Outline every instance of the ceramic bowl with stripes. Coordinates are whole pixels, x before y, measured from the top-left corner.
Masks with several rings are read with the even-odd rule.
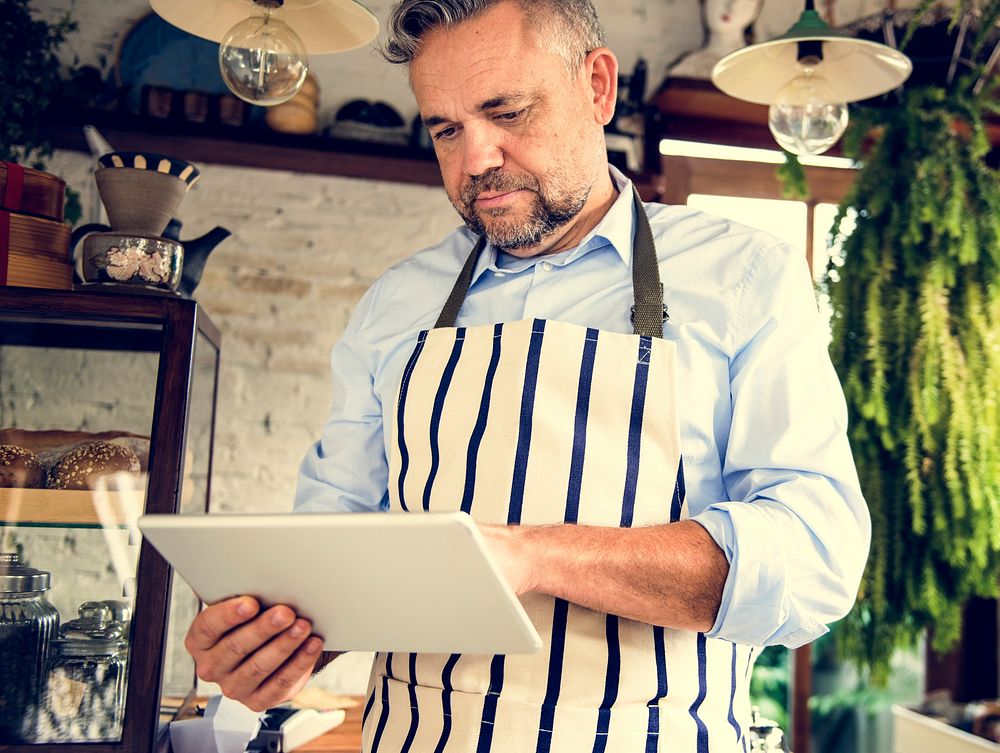
[[[149,152],[138,152],[127,151],[107,153],[99,158],[99,164],[105,168],[128,168],[155,171],[159,173],[171,175],[181,180],[190,188],[200,176],[200,172],[194,165],[183,160]]]

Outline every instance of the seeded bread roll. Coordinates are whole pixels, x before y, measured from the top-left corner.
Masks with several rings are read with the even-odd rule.
[[[126,447],[106,442],[96,442],[83,445],[73,450],[60,459],[50,471],[48,487],[54,489],[86,490],[95,488],[97,479],[102,476],[118,472],[139,473],[140,463],[135,453]]]
[[[29,450],[15,445],[0,445],[0,487],[37,488],[45,488],[45,472],[37,456]]]

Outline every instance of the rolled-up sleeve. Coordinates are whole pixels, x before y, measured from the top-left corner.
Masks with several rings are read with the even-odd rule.
[[[723,480],[729,500],[713,504],[693,518],[707,530],[729,559],[730,567],[718,616],[709,636],[746,644],[800,646],[826,633],[828,624],[844,616],[854,603],[870,545],[870,520],[847,439],[847,412],[843,392],[827,352],[828,326],[818,312],[808,269],[802,253],[780,244],[757,249],[738,297],[735,353],[730,361],[731,426],[723,458]]]
[[[322,431],[320,440],[310,447],[299,468],[294,512],[353,512],[376,511],[383,507],[388,475],[383,438],[382,406],[374,388],[373,368],[363,346],[362,332],[377,293],[377,283],[362,297],[341,338],[331,350],[333,393],[332,408]]]

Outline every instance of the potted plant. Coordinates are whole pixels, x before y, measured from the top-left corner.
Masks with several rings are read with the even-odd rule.
[[[986,163],[990,147],[983,118],[1000,111],[995,84],[984,63],[996,41],[1000,0],[988,0],[980,8],[978,30],[969,26],[960,7],[948,26],[953,40],[964,25],[966,41],[956,44],[967,64],[964,73],[952,66],[945,81],[909,83],[890,107],[867,107],[853,117],[844,152],[864,164],[852,189],[843,201],[834,228],[850,215],[855,227],[843,240],[841,257],[832,259],[824,282],[833,310],[831,354],[845,389],[854,454],[873,523],[872,549],[856,607],[837,631],[843,653],[871,671],[873,681],[885,683],[894,649],[915,644],[927,628],[933,628],[933,647],[943,652],[960,636],[962,606],[973,596],[996,597],[1000,575],[1000,173]]]
[[[31,15],[28,0],[4,0],[0,5],[0,48],[4,51],[0,59],[0,160],[14,162],[36,169],[45,169],[45,157],[51,156],[52,148],[40,133],[39,124],[47,111],[60,100],[67,87],[60,75],[60,66],[56,51],[68,35],[76,29],[76,24],[67,15],[52,25]],[[71,224],[80,218],[79,196],[68,189],[65,216]]]

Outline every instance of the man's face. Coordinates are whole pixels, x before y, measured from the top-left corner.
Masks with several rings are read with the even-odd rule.
[[[421,51],[411,66],[411,83],[423,118],[433,138],[448,197],[471,230],[487,237],[493,244],[523,257],[548,251],[583,208],[600,171],[603,146],[602,126],[595,112],[593,91],[584,66],[571,77],[562,58],[550,50],[532,29],[516,3],[502,3],[478,17],[450,29],[433,31],[424,38]]]

